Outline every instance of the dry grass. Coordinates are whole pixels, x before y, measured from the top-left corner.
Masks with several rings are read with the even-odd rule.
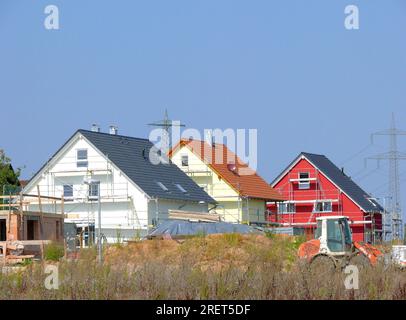
[[[344,286],[345,273],[337,272],[328,276],[312,273],[309,266],[297,260],[296,253],[299,242],[297,238],[283,237],[244,236],[236,234],[190,238],[182,244],[168,240],[155,240],[140,242],[124,247],[112,246],[105,249],[105,262],[103,266],[97,265],[95,251],[91,249],[83,250],[80,254],[80,259],[71,261],[62,260],[58,264],[60,285],[58,290],[48,290],[43,286],[46,275],[43,271],[43,265],[33,263],[18,272],[0,275],[0,299],[406,299],[406,273],[391,267],[386,269],[381,265],[363,270],[360,276],[360,290],[346,290]]]

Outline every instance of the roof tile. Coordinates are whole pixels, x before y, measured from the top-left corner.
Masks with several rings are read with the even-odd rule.
[[[182,146],[186,146],[195,154],[209,166],[223,179],[235,189],[240,195],[260,199],[282,201],[280,200],[285,200],[283,196],[273,188],[251,168],[245,163],[234,153],[228,148],[224,144],[216,143],[212,146],[206,142],[198,140],[182,140],[172,149],[171,154],[178,148]]]

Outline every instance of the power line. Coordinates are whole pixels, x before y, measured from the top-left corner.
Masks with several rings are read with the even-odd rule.
[[[380,168],[376,168],[363,175],[359,178],[354,179],[354,177],[352,177],[352,179],[357,181],[358,182],[363,180],[371,175],[375,173],[379,170],[380,170]]]
[[[340,163],[339,162],[340,167],[349,162],[360,155],[367,150],[374,144],[370,143],[364,147],[363,148],[347,158]]]
[[[389,199],[390,199],[388,208],[389,208],[390,219],[388,219],[391,225],[391,229],[386,231],[391,234],[392,239],[403,239],[403,224],[401,204],[400,193],[399,160],[406,160],[406,153],[399,152],[397,148],[397,140],[398,136],[406,136],[406,131],[400,130],[396,128],[395,117],[392,112],[392,119],[390,128],[386,130],[376,132],[371,135],[371,143],[373,144],[375,136],[388,136],[390,144],[389,151],[387,152],[368,157],[366,160],[376,160],[378,163],[378,168],[381,161],[389,161]],[[383,214],[385,215],[384,219],[386,220],[387,211]]]
[[[375,192],[379,190],[385,188],[383,187],[388,187],[389,183],[389,181],[386,182],[381,184],[380,184],[373,189],[372,188],[372,192]],[[401,182],[406,181],[406,177],[404,177],[403,176],[406,174],[406,171],[402,171],[399,175],[399,177],[402,177],[404,178],[400,178],[400,180]]]

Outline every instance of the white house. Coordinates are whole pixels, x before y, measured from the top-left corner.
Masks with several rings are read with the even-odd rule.
[[[152,164],[148,156],[153,145],[149,140],[118,135],[116,130],[111,126],[110,133],[101,133],[95,126],[92,131],[84,130],[78,130],[43,166],[32,178],[23,190],[25,194],[38,194],[56,197],[64,197],[64,209],[66,216],[65,222],[75,223],[78,235],[83,231],[85,245],[89,234],[90,240],[94,239],[94,229],[97,228],[98,196],[100,195],[102,217],[101,228],[102,233],[109,242],[132,238],[146,234],[150,227],[167,218],[169,209],[207,212],[209,205],[215,202],[208,194],[174,164]],[[32,209],[39,204],[33,203]]]

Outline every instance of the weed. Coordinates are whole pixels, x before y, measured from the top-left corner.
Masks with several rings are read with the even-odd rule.
[[[44,246],[44,259],[50,261],[59,261],[64,255],[64,247],[62,244],[54,243],[56,242],[52,242]]]
[[[360,273],[359,290],[346,290],[344,284],[345,274],[339,271],[327,276],[310,272],[309,265],[297,259],[296,253],[298,244],[303,240],[299,237],[283,237],[278,235],[268,236],[230,234],[188,238],[181,244],[171,240],[156,240],[140,241],[118,248],[114,245],[105,247],[103,266],[97,263],[95,248],[81,249],[78,260],[61,260],[58,264],[60,286],[58,290],[47,290],[44,286],[44,265],[32,263],[18,271],[0,275],[0,299],[309,299],[406,299],[406,273],[392,267],[377,266],[363,269]],[[51,257],[59,256],[51,253]]]

